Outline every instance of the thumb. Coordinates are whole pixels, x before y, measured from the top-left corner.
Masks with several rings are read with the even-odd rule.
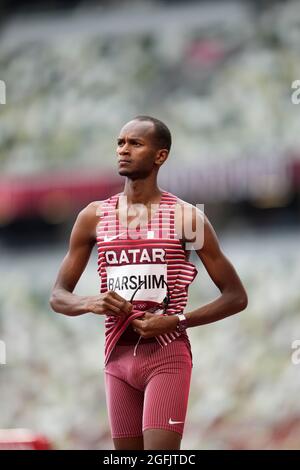
[[[143,321],[142,319],[135,319],[130,323],[135,327],[140,327],[142,325]]]
[[[148,319],[153,317],[153,314],[149,313],[150,312],[145,312],[143,318],[144,319]]]

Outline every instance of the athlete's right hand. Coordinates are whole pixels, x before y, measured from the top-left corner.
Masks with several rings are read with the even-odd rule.
[[[101,315],[105,314],[119,317],[124,318],[128,316],[131,312],[133,308],[133,305],[115,292],[110,290],[102,294],[96,296],[92,296],[88,297],[88,310],[93,313]]]

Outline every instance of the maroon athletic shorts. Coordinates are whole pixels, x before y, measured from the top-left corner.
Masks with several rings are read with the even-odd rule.
[[[143,431],[147,429],[162,429],[176,432],[182,435],[186,416],[192,367],[192,356],[189,341],[181,337],[163,347],[158,344],[155,338],[148,340],[141,339],[138,345],[125,343],[121,341],[115,347],[104,370],[105,378],[106,398],[112,438],[138,437],[143,435]]]

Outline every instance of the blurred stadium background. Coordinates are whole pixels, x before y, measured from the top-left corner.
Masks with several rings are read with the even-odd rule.
[[[216,229],[223,248],[236,267],[248,290],[249,306],[245,312],[218,323],[189,330],[194,356],[194,366],[188,415],[182,449],[296,449],[300,447],[300,366],[292,362],[292,342],[300,337],[300,272],[299,221],[300,157],[299,106],[291,104],[292,82],[300,78],[300,5],[298,1],[233,2],[135,1],[54,1],[26,3],[26,9],[13,1],[2,1],[0,5],[0,79],[6,83],[6,105],[0,105],[0,338],[6,345],[6,364],[0,365],[0,429],[24,428],[43,435],[55,449],[112,449],[105,403],[103,367],[103,318],[92,315],[70,318],[52,312],[47,301],[60,263],[66,251],[70,229],[79,210],[92,200],[104,198],[122,189],[123,180],[116,175],[115,140],[121,126],[136,114],[151,114],[165,121],[172,131],[174,143],[171,156],[160,177],[160,186],[193,203],[204,203],[206,212]],[[199,264],[199,274],[191,287],[188,310],[215,298],[218,291]],[[95,251],[76,291],[85,295],[98,293]]]

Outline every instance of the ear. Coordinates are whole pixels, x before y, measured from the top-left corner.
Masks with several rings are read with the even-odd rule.
[[[156,164],[160,166],[167,160],[169,152],[167,149],[162,149],[158,151],[155,158],[155,164]]]

